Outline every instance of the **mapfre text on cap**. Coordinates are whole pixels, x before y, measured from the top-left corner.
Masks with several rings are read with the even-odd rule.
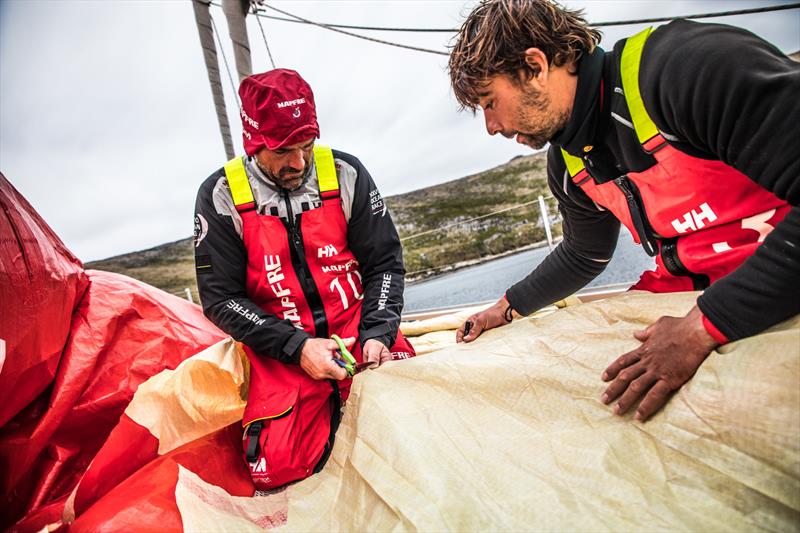
[[[287,101],[277,103],[277,107],[280,108],[288,107],[289,106],[293,106],[306,103],[306,102],[305,98],[302,98],[298,99]]]
[[[243,108],[240,108],[240,114],[242,118],[254,128],[258,130],[259,128],[259,123],[248,116],[246,112],[245,112]]]

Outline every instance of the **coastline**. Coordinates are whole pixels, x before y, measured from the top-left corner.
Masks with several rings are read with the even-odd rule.
[[[428,281],[447,274],[469,267],[474,266],[494,260],[531,250],[547,246],[547,241],[543,240],[497,254],[489,255],[474,259],[462,261],[453,264],[412,273],[411,275],[407,274],[405,279],[406,285],[413,285],[424,281]],[[559,236],[553,239],[554,245],[558,245],[561,241],[563,237]]]

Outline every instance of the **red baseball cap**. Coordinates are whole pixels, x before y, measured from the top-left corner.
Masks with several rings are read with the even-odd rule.
[[[243,140],[245,152],[251,156],[263,147],[275,150],[287,145],[295,144],[320,135],[316,115],[313,92],[305,80],[295,71],[287,69],[276,69],[263,73],[251,75],[242,81],[238,90],[241,102],[240,112],[243,128]]]

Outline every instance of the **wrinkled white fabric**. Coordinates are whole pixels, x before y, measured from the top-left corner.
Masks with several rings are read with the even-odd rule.
[[[249,500],[230,496],[191,473],[181,472],[175,498],[190,529],[208,524],[217,529],[244,530],[256,526],[292,531],[521,530],[618,531],[622,530],[795,531],[800,520],[800,317],[787,321],[758,336],[730,344],[711,354],[696,374],[650,422],[638,423],[630,415],[619,417],[598,400],[605,387],[599,375],[614,358],[639,344],[631,335],[663,315],[683,316],[693,305],[697,293],[662,295],[630,293],[607,300],[567,307],[538,318],[521,320],[488,332],[471,344],[455,345],[453,330],[438,334],[449,336],[445,346],[415,359],[392,362],[356,376],[332,455],[323,471],[278,493]],[[235,388],[217,389],[218,399],[197,408],[204,409],[241,401]],[[239,374],[236,351],[229,349],[219,363]],[[202,420],[213,420],[213,414],[204,413]]]

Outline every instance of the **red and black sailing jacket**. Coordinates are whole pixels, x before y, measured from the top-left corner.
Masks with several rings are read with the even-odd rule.
[[[247,294],[265,312],[289,322],[316,338],[327,338],[334,333],[341,337],[358,337],[363,295],[362,278],[358,262],[349,248],[347,226],[341,203],[338,179],[331,149],[317,144],[314,148],[314,161],[321,203],[321,207],[294,215],[290,206],[288,219],[256,213],[254,198],[242,158],[235,158],[224,166],[235,207],[242,218],[244,244],[247,251]],[[249,394],[242,422],[246,432],[245,452],[254,482],[259,489],[271,489],[305,477],[322,467],[332,447],[342,403],[348,398],[351,380],[313,380],[300,367],[261,356],[245,345],[251,367]],[[395,359],[405,359],[415,354],[400,332],[391,349]],[[355,359],[361,363],[361,345],[357,343],[353,351]]]
[[[639,89],[639,76],[642,51],[652,29],[648,29],[627,39],[620,59],[620,72],[623,90],[633,128],[631,134],[635,134],[643,152],[653,158],[653,166],[637,172],[629,172],[609,181],[597,181],[592,175],[590,154],[593,146],[584,147],[589,167],[581,157],[572,156],[562,148],[562,152],[570,177],[597,205],[609,210],[629,229],[636,242],[641,244],[649,255],[656,257],[657,269],[644,274],[633,288],[655,292],[668,292],[703,289],[733,271],[748,257],[792,207],[735,169],[718,160],[703,159],[686,154],[669,145],[648,114]]]
[[[696,301],[708,321],[729,341],[753,335],[800,312],[800,147],[795,134],[800,118],[800,65],[756,35],[737,27],[678,20],[616,43],[609,53],[598,47],[582,54],[576,64],[577,86],[570,119],[554,137],[547,155],[548,184],[559,204],[564,240],[539,266],[505,293],[514,309],[526,314],[575,292],[602,273],[614,253],[621,221],[656,260],[657,271],[645,274],[637,287],[656,291],[705,289]]]

